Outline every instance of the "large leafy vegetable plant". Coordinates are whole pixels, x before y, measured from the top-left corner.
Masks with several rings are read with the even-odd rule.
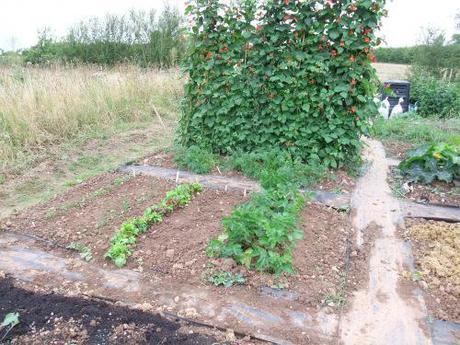
[[[436,180],[447,182],[451,182],[455,179],[460,179],[460,159],[459,150],[445,143],[438,143],[424,145],[408,153],[408,157],[400,163],[399,167],[402,173],[406,175],[410,180],[428,184]]]

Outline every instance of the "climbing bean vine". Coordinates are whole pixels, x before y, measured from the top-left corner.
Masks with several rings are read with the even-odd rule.
[[[189,78],[186,86],[179,132],[181,143],[186,146],[197,145],[210,148],[215,152],[251,151],[272,147],[284,149],[305,161],[315,161],[334,168],[358,155],[360,147],[360,136],[368,132],[369,114],[377,112],[372,99],[376,91],[377,79],[371,63],[375,59],[371,49],[381,42],[376,35],[381,17],[385,15],[384,0],[373,1],[369,0],[318,1],[312,0],[242,0],[227,2],[216,0],[193,0],[185,7],[191,23],[190,38],[191,45],[185,68]]]

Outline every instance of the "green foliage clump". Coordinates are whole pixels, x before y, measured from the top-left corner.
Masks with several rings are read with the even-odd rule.
[[[251,152],[249,153],[241,152],[232,154],[225,164],[225,168],[242,172],[245,175],[260,181],[263,188],[274,188],[278,186],[290,183],[300,186],[306,186],[311,184],[324,178],[325,174],[325,170],[324,166],[313,164],[306,164],[302,162],[300,158],[296,158],[287,151],[278,149]]]
[[[20,323],[19,317],[19,313],[17,312],[13,312],[6,314],[3,320],[0,324],[0,330],[3,334],[0,338],[0,343],[4,344],[3,343],[3,340],[7,338],[8,335],[13,328]]]
[[[132,255],[132,247],[136,242],[139,235],[146,232],[150,226],[163,221],[164,216],[172,212],[175,208],[186,206],[192,199],[195,194],[202,191],[202,186],[196,182],[192,184],[182,184],[167,193],[164,199],[158,204],[146,209],[142,217],[134,218],[124,222],[119,230],[112,239],[111,246],[104,257],[111,259],[117,267],[122,267],[126,264],[128,257]]]
[[[293,262],[292,251],[296,242],[303,237],[303,233],[297,228],[298,215],[304,204],[305,199],[298,191],[293,188],[282,190],[265,190],[259,193],[252,194],[250,201],[237,207],[230,216],[224,218],[223,223],[225,233],[209,243],[206,254],[211,257],[232,257],[236,262],[245,266],[249,269],[279,274],[283,272],[293,273],[292,260]]]
[[[420,68],[416,68],[412,70],[411,85],[411,97],[412,101],[417,102],[417,113],[424,117],[436,116],[443,118],[460,116],[460,93],[455,84],[428,75]]]
[[[378,111],[372,100],[377,90],[377,77],[371,63],[374,59],[371,49],[380,42],[376,35],[381,16],[384,15],[384,1],[350,0],[340,1],[269,1],[261,3],[255,0],[237,1],[225,6],[218,1],[194,0],[186,8],[194,24],[190,39],[190,53],[186,60],[185,71],[190,75],[186,86],[179,132],[182,146],[200,145],[211,148],[214,153],[227,153],[237,151],[249,152],[276,147],[287,151],[304,161],[319,162],[333,168],[357,158],[361,147],[360,136],[368,131],[368,117]]]
[[[447,182],[451,182],[455,179],[460,179],[460,159],[459,150],[445,143],[440,143],[436,144],[424,145],[408,153],[408,157],[400,163],[399,167],[402,173],[408,176],[410,180],[429,184],[435,180]]]
[[[398,117],[392,118],[388,121],[381,119],[377,119],[374,124],[373,133],[377,138],[385,140],[400,141],[406,142],[418,145],[429,143],[444,142],[448,143],[449,145],[460,146],[460,118],[441,119],[433,118],[423,118],[413,113],[411,116]]]
[[[180,168],[187,169],[199,174],[203,174],[210,173],[216,165],[218,160],[214,154],[208,150],[195,145],[193,145],[187,148],[180,147],[176,149],[175,153],[174,160]]]
[[[227,163],[230,168],[242,171],[245,175],[259,180],[263,189],[260,193],[252,193],[250,201],[237,207],[230,216],[223,218],[224,233],[215,239],[211,240],[207,248],[207,255],[211,257],[231,257],[238,263],[252,269],[277,274],[294,272],[292,252],[297,241],[303,237],[303,233],[297,227],[299,215],[305,201],[305,196],[299,192],[299,187],[308,185],[323,176],[324,170],[318,167],[309,167],[285,152],[276,149],[272,151],[234,154]]]
[[[210,283],[216,286],[220,286],[221,285],[227,288],[231,287],[234,285],[238,284],[240,285],[245,284],[246,280],[243,276],[239,274],[235,274],[231,272],[225,271],[213,271],[212,273],[208,275],[207,280]]]
[[[112,65],[129,62],[138,64],[142,66],[153,66],[167,68],[176,65],[183,55],[185,46],[182,38],[181,27],[183,18],[176,9],[166,6],[158,18],[153,10],[149,12],[132,10],[128,14],[120,16],[107,14],[104,18],[93,18],[82,22],[70,29],[65,37],[59,40],[53,38],[46,29],[40,35],[39,42],[33,47],[23,52],[24,61],[34,64],[65,63],[84,63],[104,65]]]
[[[83,244],[76,242],[71,242],[67,247],[67,249],[69,249],[77,251],[80,253],[80,257],[84,260],[88,262],[92,260],[92,258],[93,258],[91,249],[86,246]]]
[[[416,47],[380,47],[375,50],[375,54],[378,62],[385,63],[406,64],[410,64],[413,62],[416,51]]]

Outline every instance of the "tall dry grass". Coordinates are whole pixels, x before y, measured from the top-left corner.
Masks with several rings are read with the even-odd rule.
[[[159,121],[153,109],[157,108],[162,117],[176,116],[182,92],[182,82],[175,71],[162,71],[144,70],[131,66],[124,66],[106,71],[102,71],[89,67],[64,68],[58,67],[44,69],[36,68],[0,68],[0,160],[14,159],[17,154],[43,149],[52,144],[59,143],[88,131],[107,129],[122,123],[153,121]]]

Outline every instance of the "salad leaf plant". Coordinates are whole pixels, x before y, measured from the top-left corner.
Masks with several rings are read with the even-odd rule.
[[[153,224],[162,222],[164,217],[179,207],[184,207],[193,199],[194,195],[202,191],[202,186],[197,183],[190,184],[181,184],[174,189],[168,192],[161,202],[146,209],[143,216],[131,219],[123,223],[120,228],[111,241],[111,246],[104,257],[113,261],[117,267],[122,267],[126,265],[128,259],[132,254],[132,247],[136,244],[138,235],[146,232]]]

